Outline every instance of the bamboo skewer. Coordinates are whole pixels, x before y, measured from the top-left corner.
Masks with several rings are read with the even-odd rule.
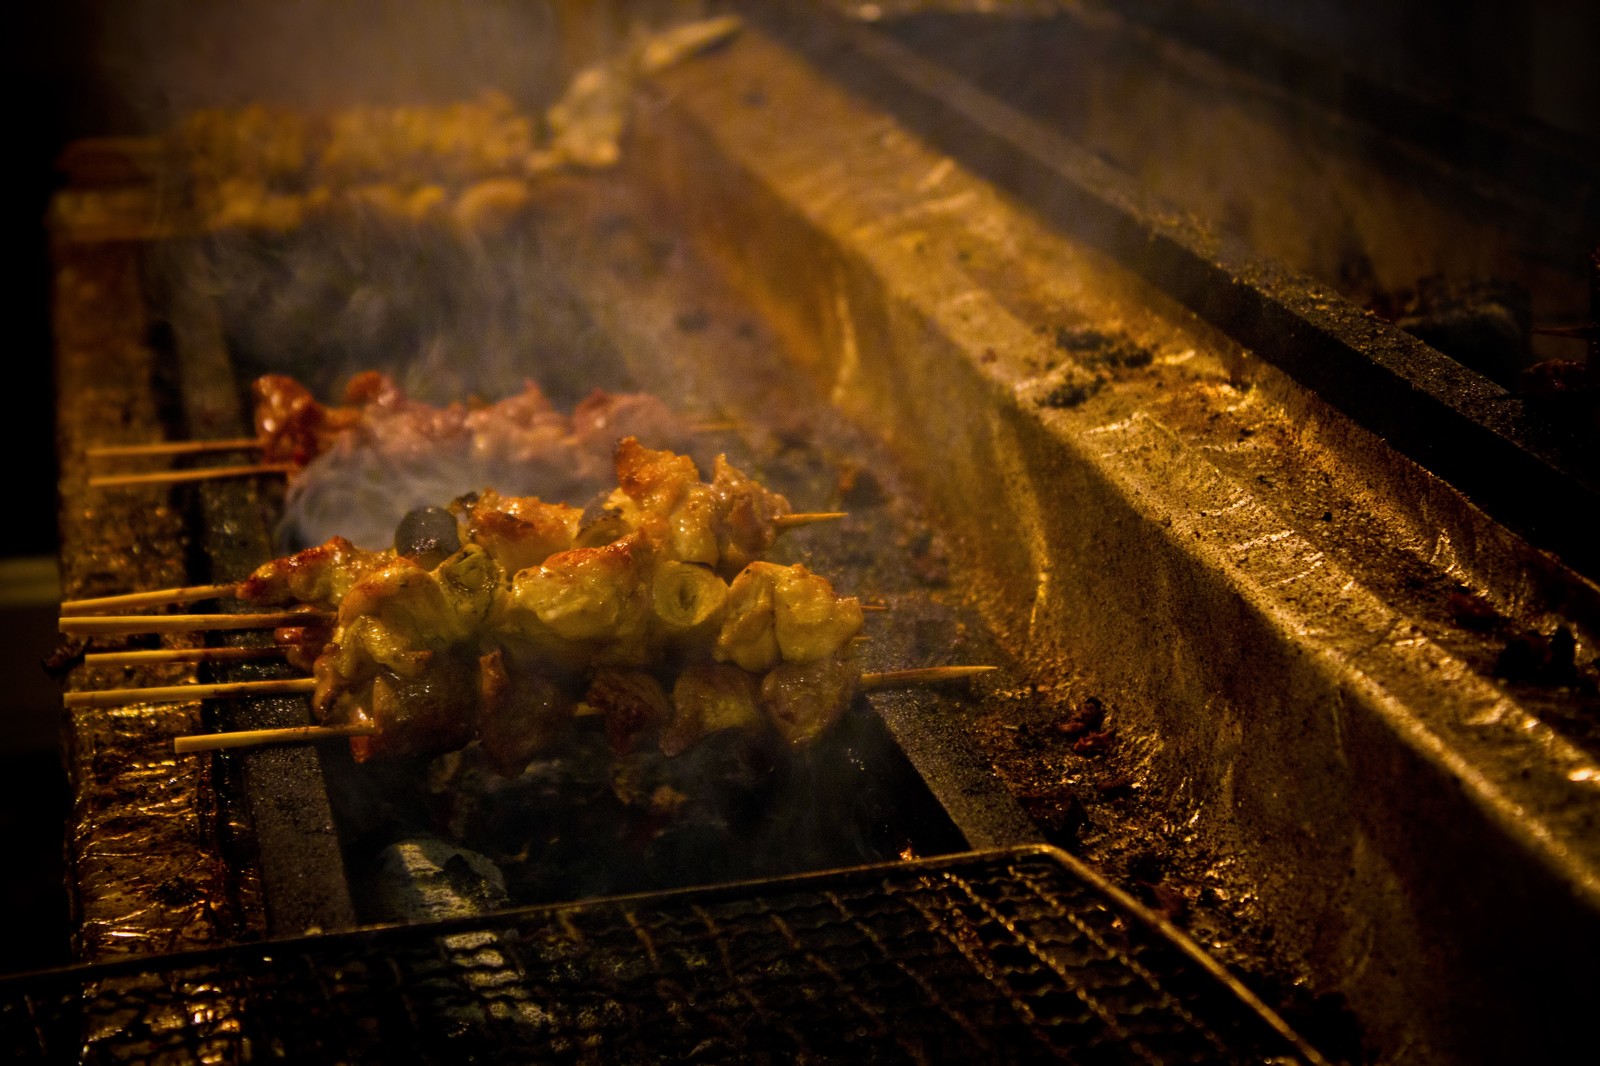
[[[250,661],[280,657],[287,651],[286,646],[274,644],[256,647],[206,647],[186,649],[133,650],[92,653],[84,655],[84,665],[99,666],[139,665],[157,663],[206,663]]]
[[[87,484],[92,488],[102,488],[183,483],[211,479],[265,475],[290,474],[298,468],[294,463],[262,463],[258,464],[150,472],[90,477]]]
[[[265,445],[259,437],[225,439],[155,442],[142,444],[101,446],[87,448],[84,455],[89,459],[123,458],[190,455],[226,451],[259,450]]]
[[[237,586],[232,583],[190,586],[65,601],[60,604],[60,615],[65,616],[88,615],[108,610],[187,603],[216,598],[231,597],[235,594]]]
[[[59,632],[70,635],[91,636],[111,636],[147,633],[178,633],[275,628],[281,626],[293,626],[332,619],[332,612],[281,611],[262,613],[162,615],[143,616],[133,615],[65,617],[59,620]]]
[[[352,725],[318,726],[304,726],[183,736],[174,738],[174,750],[178,755],[213,750],[325,739],[376,735],[377,725],[369,723]]]
[[[952,666],[921,668],[861,674],[860,688],[865,691],[929,684],[966,678],[993,671],[999,667],[988,665],[971,666]]]
[[[186,702],[191,700],[236,698],[270,695],[305,695],[314,691],[316,683],[314,678],[291,678],[273,680],[105,689],[97,691],[72,692],[64,694],[64,703],[68,708],[114,706],[127,703]],[[863,691],[930,684],[972,677],[998,669],[993,665],[921,668],[861,674],[860,684]]]
[[[815,523],[842,519],[848,516],[848,512],[815,512],[811,513],[795,513],[773,517],[773,527],[779,531]]]
[[[164,703],[274,695],[304,695],[313,692],[316,683],[314,678],[290,678],[272,680],[106,689],[95,691],[67,692],[62,698],[67,708],[104,707],[135,703]]]
[[[126,458],[185,456],[220,452],[262,450],[266,445],[266,441],[256,436],[207,440],[163,441],[136,444],[95,446],[85,449],[85,457],[91,460]],[[688,427],[691,433],[702,434],[735,431],[743,427],[737,420],[693,422]]]

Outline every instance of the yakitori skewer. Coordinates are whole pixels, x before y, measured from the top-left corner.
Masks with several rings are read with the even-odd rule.
[[[174,739],[174,749],[177,754],[182,754],[241,747],[254,747],[277,744],[374,735],[377,731],[375,724],[359,724],[324,726],[303,726],[182,736]]]
[[[236,597],[238,586],[233,584],[208,584],[66,601],[60,604],[61,632],[73,635],[129,635],[134,633],[266,628],[315,620],[324,616],[302,612],[291,614],[236,615],[212,614],[149,616],[127,615],[100,615],[99,611],[184,604],[214,599]],[[266,622],[231,625],[190,625],[182,620],[172,628],[116,628],[117,622],[136,627],[142,623],[172,620],[229,619],[256,619],[272,619]],[[890,611],[889,605],[862,603],[859,608],[865,613],[881,613]],[[111,628],[99,629],[89,619],[105,620]],[[225,649],[176,649],[175,652],[221,651]],[[295,621],[277,621],[289,618]]]
[[[332,613],[303,610],[236,614],[128,615],[89,615],[60,618],[58,628],[62,634],[84,636],[120,636],[147,633],[183,633],[212,631],[262,629],[303,625],[332,618]]]
[[[59,612],[63,619],[95,615],[104,611],[183,604],[221,598],[236,598],[240,587],[235,584],[205,584],[97,597],[62,601]],[[848,512],[813,512],[777,516],[772,520],[774,528],[780,531],[848,517]],[[887,611],[887,606],[863,604],[861,610],[871,612]],[[81,634],[88,634],[88,630],[77,630]],[[159,630],[167,633],[180,630]],[[157,630],[137,630],[143,632]]]
[[[413,457],[430,451],[475,456],[478,461],[526,459],[532,454],[565,454],[575,474],[605,455],[617,438],[637,433],[664,442],[691,434],[718,433],[739,427],[728,421],[682,422],[654,396],[613,394],[597,390],[567,413],[557,411],[534,384],[528,383],[523,391],[491,404],[436,407],[408,398],[395,381],[378,372],[359,373],[348,383],[343,405],[320,404],[304,384],[284,375],[266,375],[254,381],[256,437],[101,445],[85,450],[90,460],[156,458],[252,451],[263,461],[250,464],[96,475],[88,480],[92,488],[167,485],[221,478],[266,475],[295,476],[332,448]]]
[[[316,685],[312,677],[270,680],[121,688],[65,693],[64,702],[67,707],[99,707],[133,703],[186,702],[191,700],[243,698],[270,695],[299,695],[311,693]],[[998,668],[990,665],[919,668],[895,671],[862,673],[860,679],[861,689],[869,691],[933,684],[976,676]]]

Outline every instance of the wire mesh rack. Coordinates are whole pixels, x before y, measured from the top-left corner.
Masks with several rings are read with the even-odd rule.
[[[1320,1062],[1315,1052],[1189,943],[1065,854],[1050,848],[1026,847],[667,893],[516,910],[429,923],[382,927],[90,965],[13,977],[0,982],[0,1039],[16,1061],[120,1063],[353,1062],[1008,1062],[1066,1060],[1079,1063]]]

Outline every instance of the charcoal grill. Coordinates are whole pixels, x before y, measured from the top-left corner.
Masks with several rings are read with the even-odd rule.
[[[886,572],[849,540],[817,545],[823,563],[886,581],[898,624],[873,644],[888,663],[959,650],[1006,663],[1007,680],[962,692],[874,698],[875,752],[905,763],[909,852],[924,855],[1052,840],[1068,846],[1174,920],[1335,1057],[1404,1061],[1492,1061],[1565,1052],[1592,991],[1579,977],[1600,942],[1593,540],[1582,522],[1596,488],[1589,441],[1317,282],[1266,265],[1157,203],[1075,142],[1036,100],[1025,113],[992,94],[996,71],[961,62],[964,27],[910,17],[871,29],[807,9],[765,14],[726,49],[642,84],[640,121],[619,174],[550,183],[536,214],[541,304],[564,310],[534,328],[578,329],[590,358],[619,380],[760,419],[804,413],[775,429],[782,446],[881,469],[891,506],[862,501],[851,535],[912,550]],[[806,878],[364,931],[359,870],[351,869],[337,749],[293,748],[178,762],[166,742],[176,732],[298,723],[303,704],[279,702],[80,713],[72,719],[79,955],[155,954],[8,985],[5,1022],[26,1050],[53,1059],[86,1040],[113,1058],[252,1054],[442,1058],[444,1034],[486,1054],[748,1060],[761,1054],[904,1060],[1045,1054],[1096,1061],[1291,1061],[1316,1055],[1171,929],[1064,855],[1034,850],[939,858]],[[82,448],[107,437],[238,436],[238,376],[251,361],[226,300],[178,285],[209,241],[175,224],[156,158],[136,144],[94,144],[68,157],[81,179],[54,209],[67,595],[235,578],[271,551],[272,491],[237,482],[166,496],[85,493]],[[1044,55],[1087,18],[1094,33],[1148,48],[1138,21],[1056,12],[1036,36]],[[164,1018],[193,992],[215,1029],[135,1030],[119,1045],[105,1019]],[[1063,726],[1091,694],[1112,709],[1094,744]],[[762,928],[706,948],[695,930],[755,917]],[[1558,630],[1579,649],[1565,674],[1537,664]],[[912,961],[882,946],[911,927],[928,953]],[[313,995],[334,1005],[301,1029],[291,1006]],[[1128,52],[1075,56],[1114,77]],[[1502,668],[1517,641],[1534,648],[1532,669]],[[1096,1012],[1100,988],[1147,997]],[[504,988],[472,968],[515,970]],[[113,828],[150,846],[109,847]]]

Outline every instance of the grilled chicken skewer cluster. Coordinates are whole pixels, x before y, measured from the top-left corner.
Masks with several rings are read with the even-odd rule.
[[[398,530],[395,549],[368,552],[340,539],[267,563],[231,590],[258,607],[292,607],[304,612],[305,623],[278,628],[279,643],[313,678],[312,705],[321,721],[345,731],[369,728],[373,733],[350,739],[357,759],[453,751],[477,739],[490,765],[511,776],[562,738],[578,716],[597,715],[618,754],[652,743],[670,756],[723,728],[765,729],[798,746],[823,734],[848,706],[862,677],[850,649],[862,623],[862,606],[801,565],[781,566],[760,558],[794,516],[786,501],[719,458],[708,482],[687,456],[650,449],[627,437],[615,447],[616,489],[584,509],[488,491],[410,514]]]
[[[336,542],[263,567],[240,587],[245,598],[261,606],[293,602],[337,611],[331,634],[279,632],[283,641],[315,649],[313,706],[323,721],[338,724],[375,723],[380,732],[351,742],[358,757],[458,749],[476,735],[491,763],[511,774],[555,742],[579,711],[603,715],[614,749],[627,751],[646,733],[672,754],[717,727],[768,725],[796,743],[823,731],[848,704],[858,670],[844,660],[862,617],[856,600],[836,596],[826,580],[803,569],[760,562],[789,504],[722,461],[710,482],[702,482],[691,459],[625,439],[616,450],[617,490],[588,510],[490,493],[458,501],[451,512],[420,512],[402,526],[396,551],[369,554]],[[805,714],[792,706],[804,688]]]

